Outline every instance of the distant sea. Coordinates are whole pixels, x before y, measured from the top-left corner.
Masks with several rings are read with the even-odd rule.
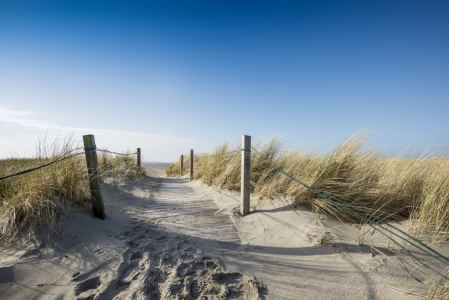
[[[171,163],[160,162],[150,161],[143,161],[142,164],[143,167],[168,167]]]

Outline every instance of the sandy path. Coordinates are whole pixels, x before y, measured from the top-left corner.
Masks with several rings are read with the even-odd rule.
[[[186,186],[186,180],[177,178],[161,178],[158,196],[146,206],[147,210],[145,214],[160,227],[165,229],[170,232],[175,232],[199,238],[224,242],[229,246],[234,243],[234,247],[240,245],[240,239],[236,232],[233,224],[230,219],[229,215],[217,215],[218,207],[210,197],[201,197],[190,187]]]

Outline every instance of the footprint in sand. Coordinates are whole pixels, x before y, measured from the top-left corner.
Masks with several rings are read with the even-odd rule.
[[[132,254],[130,258],[130,261],[137,260],[142,258],[142,252],[136,252]]]
[[[77,300],[85,300],[94,299],[96,293],[98,288],[101,284],[100,278],[98,277],[93,277],[95,278],[88,279],[78,284],[75,289],[75,295]]]
[[[72,281],[77,279],[80,274],[80,272],[77,272],[72,275],[72,280],[71,278]]]
[[[129,285],[133,279],[134,280],[139,274],[140,273],[136,270],[138,263],[134,262],[125,270],[121,277],[120,282],[119,280],[119,285]]]

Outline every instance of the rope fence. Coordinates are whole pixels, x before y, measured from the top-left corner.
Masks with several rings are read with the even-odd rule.
[[[102,149],[97,149],[97,151],[104,152],[108,153],[122,156],[126,156],[135,155],[139,153],[139,152],[128,153],[126,154],[114,152],[108,150]]]
[[[103,198],[100,183],[100,173],[98,167],[97,151],[107,153],[123,156],[137,155],[137,167],[141,169],[141,149],[137,147],[137,152],[131,153],[119,153],[103,149],[98,149],[95,144],[95,139],[93,135],[84,135],[83,137],[84,147],[75,148],[67,152],[50,162],[37,167],[26,170],[13,174],[1,177],[0,181],[6,179],[35,171],[70,158],[85,154],[86,158],[87,169],[89,178],[89,186],[94,216],[103,219],[105,218],[105,212]],[[72,153],[82,149],[86,150],[82,152]]]

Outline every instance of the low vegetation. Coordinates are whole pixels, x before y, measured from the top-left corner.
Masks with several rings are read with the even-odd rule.
[[[272,198],[281,195],[291,200],[294,205],[304,204],[315,212],[327,214],[346,222],[354,221],[351,216],[343,212],[308,189],[295,182],[267,165],[273,162],[286,171],[288,174],[311,187],[325,191],[341,200],[359,207],[383,219],[410,218],[410,231],[418,236],[424,232],[432,234],[434,244],[448,239],[449,227],[449,160],[447,156],[427,152],[405,157],[405,153],[397,153],[388,157],[383,157],[376,148],[369,146],[370,133],[360,133],[352,136],[328,153],[323,154],[284,147],[285,143],[277,136],[253,146],[261,155],[252,150],[251,169],[251,180],[252,196]],[[201,154],[194,157],[194,178],[199,179],[205,184],[232,190],[240,190],[240,176],[241,152],[226,154],[239,148],[226,141],[210,153]],[[168,176],[178,176],[180,172],[180,162],[178,161],[165,170]],[[185,162],[182,175],[189,173],[189,164]],[[189,161],[189,155],[184,155],[184,162]]]
[[[29,238],[33,237],[44,228],[48,228],[59,234],[60,217],[77,207],[81,208],[90,203],[90,196],[85,155],[81,154],[29,173],[5,179],[0,181],[0,243],[7,243],[15,240],[21,233],[26,232]],[[13,174],[51,162],[65,153],[75,148],[73,140],[69,137],[66,141],[50,144],[40,143],[37,148],[36,158],[13,158],[0,161],[0,177]],[[117,180],[138,180],[142,175],[144,170],[138,169],[135,155],[125,156],[116,156],[99,151],[98,156],[100,173],[102,178],[111,177]],[[84,151],[81,149],[72,153],[79,153]]]
[[[448,277],[449,273],[449,268],[445,268],[447,269],[442,273],[442,276],[440,276],[436,279],[432,281],[427,292],[422,299],[425,300],[445,300],[449,299],[449,281],[445,278],[443,277]]]

